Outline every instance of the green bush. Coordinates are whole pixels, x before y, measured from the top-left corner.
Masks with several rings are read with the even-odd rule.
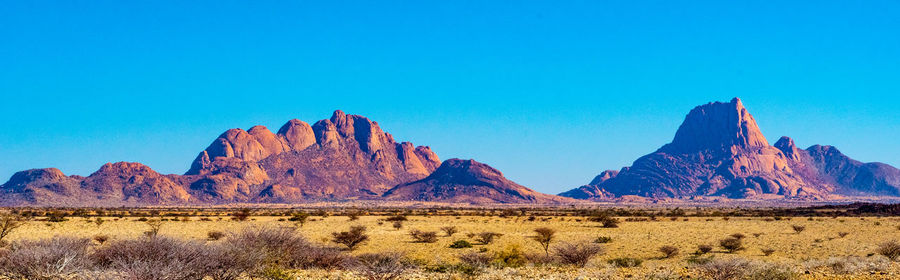
[[[449,248],[459,249],[464,248],[470,248],[474,246],[469,242],[465,240],[457,240],[450,245]]]

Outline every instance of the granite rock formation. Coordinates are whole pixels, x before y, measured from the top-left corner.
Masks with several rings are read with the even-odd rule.
[[[752,116],[737,97],[728,102],[716,102],[696,107],[688,114],[676,133],[672,142],[663,146],[655,152],[637,159],[632,166],[624,168],[617,174],[603,174],[587,185],[562,193],[562,196],[584,199],[607,200],[630,195],[658,198],[692,198],[704,196],[723,196],[731,198],[793,199],[825,200],[848,195],[897,195],[900,178],[896,169],[881,163],[860,163],[848,158],[831,147],[814,146],[806,150],[797,149],[792,139],[783,136],[774,146],[770,146]]]

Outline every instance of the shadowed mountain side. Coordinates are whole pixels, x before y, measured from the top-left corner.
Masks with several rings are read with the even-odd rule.
[[[501,172],[485,164],[471,160],[451,159],[443,162],[438,169],[424,179],[409,183],[399,185],[387,191],[383,196],[388,200],[408,200],[478,204],[493,203],[524,203],[547,204],[569,203],[576,202],[571,199],[552,195],[542,194],[520,185],[505,178]]]

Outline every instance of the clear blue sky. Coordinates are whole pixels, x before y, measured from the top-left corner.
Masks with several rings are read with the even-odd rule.
[[[310,122],[329,117],[334,108],[371,117],[397,139],[430,146],[443,158],[472,158],[495,166],[513,180],[543,192],[556,193],[586,183],[603,169],[617,169],[669,142],[685,114],[696,105],[741,96],[772,144],[782,135],[792,136],[798,145],[833,144],[855,159],[900,164],[900,1],[315,1],[215,1],[6,1],[0,11],[0,182],[18,170],[56,166],[68,174],[88,175],[107,162],[138,161],[164,173],[185,173],[192,159],[225,129],[263,124],[274,130],[292,117]]]

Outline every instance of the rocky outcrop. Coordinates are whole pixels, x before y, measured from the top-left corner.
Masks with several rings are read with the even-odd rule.
[[[185,175],[162,175],[139,163],[118,163],[106,164],[89,177],[67,176],[57,169],[38,169],[19,172],[0,188],[3,194],[0,204],[48,204],[65,206],[88,205],[210,204],[242,202],[273,202],[288,203],[321,200],[380,199],[382,194],[393,186],[425,178],[441,164],[438,157],[428,146],[416,146],[409,142],[398,143],[375,122],[361,116],[335,111],[331,118],[318,121],[312,126],[300,120],[290,120],[275,133],[262,126],[254,126],[247,130],[236,128],[225,131],[198,155]]]
[[[623,169],[617,175],[603,174],[587,185],[562,193],[562,196],[585,199],[605,200],[632,195],[657,198],[693,198],[709,196],[723,196],[733,198],[794,199],[824,200],[833,198],[837,195],[897,195],[899,176],[895,168],[879,163],[863,164],[847,158],[832,148],[812,147],[806,151],[797,149],[792,138],[782,137],[772,147],[768,144],[752,116],[739,99],[735,98],[728,103],[716,102],[696,107],[686,117],[671,143],[665,145],[655,152],[637,159],[632,166]]]
[[[451,159],[442,163],[439,168],[426,178],[409,183],[399,185],[385,192],[384,197],[390,200],[408,200],[478,204],[493,203],[536,203],[541,204],[574,202],[565,198],[539,193],[506,179],[501,172],[485,164],[473,160]]]

